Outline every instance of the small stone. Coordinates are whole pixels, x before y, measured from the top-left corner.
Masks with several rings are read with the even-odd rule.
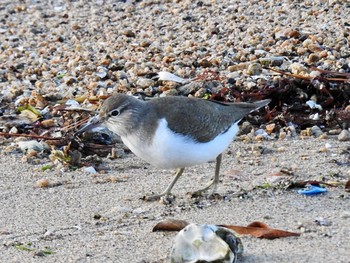
[[[204,60],[199,61],[199,65],[204,68],[211,67],[212,65],[212,63],[208,60],[206,59],[202,59]]]
[[[293,125],[289,125],[291,126],[288,126],[288,129],[290,133],[291,137],[296,137],[297,135],[297,133],[295,127]]]
[[[311,128],[306,128],[305,130],[301,130],[300,135],[300,136],[304,137],[308,137],[312,136],[312,132]]]
[[[317,126],[313,126],[312,125],[311,130],[313,136],[318,137],[322,135],[323,133],[321,129]]]
[[[72,84],[77,82],[77,78],[70,76],[66,76],[62,79],[64,79],[64,82],[68,85],[72,85]]]
[[[286,132],[282,131],[279,133],[279,140],[282,140],[286,138],[287,134]]]
[[[199,98],[203,98],[207,92],[206,88],[200,88],[194,95],[194,96]]]
[[[44,149],[43,145],[37,141],[35,140],[31,140],[29,141],[19,141],[18,144],[19,148],[23,151],[21,152],[26,152],[30,150],[33,150],[38,152],[42,152]]]
[[[325,133],[321,134],[318,138],[319,139],[327,139],[328,137],[329,136]]]
[[[350,132],[344,129],[345,130],[342,130],[340,134],[338,136],[338,140],[341,141],[349,141],[350,139]]]
[[[36,186],[40,188],[46,188],[50,186],[50,183],[48,179],[41,179],[36,182]]]
[[[55,125],[55,120],[53,119],[46,119],[48,120],[44,120],[40,122],[41,125],[46,128],[54,127]]]
[[[123,36],[124,35],[127,37],[131,38],[135,38],[136,36],[136,34],[131,30],[125,30],[127,31],[123,32]]]
[[[137,86],[143,89],[147,88],[151,86],[154,86],[155,82],[154,80],[145,78],[139,78],[136,83]]]
[[[162,94],[165,96],[174,96],[178,95],[178,91],[175,89],[171,89],[164,91]]]
[[[302,55],[306,53],[306,49],[303,47],[298,47],[296,51],[298,55]]]
[[[252,75],[260,75],[262,72],[262,68],[261,64],[257,63],[253,63],[249,65],[247,69],[247,74]]]
[[[277,148],[277,152],[285,152],[286,151],[285,147],[281,146],[282,147]]]
[[[260,58],[259,61],[263,66],[280,66],[282,65],[284,61],[284,57],[275,56],[271,56],[271,57]]]
[[[26,156],[26,157],[31,158],[32,157],[36,157],[38,154],[38,152],[32,149],[31,149],[27,151]]]
[[[264,136],[261,134],[259,134],[255,136],[255,141],[263,141],[264,140]]]
[[[193,93],[201,88],[202,88],[202,83],[194,81],[193,81],[178,88],[178,90],[182,95],[187,96],[190,94],[194,94]]]
[[[321,45],[314,44],[310,44],[306,47],[310,50],[309,51],[316,53],[320,52],[324,50],[323,47],[319,46]]]
[[[313,53],[311,54],[310,54],[308,58],[309,62],[313,63],[314,62],[318,61],[320,58],[317,54]]]
[[[274,124],[276,123],[274,123],[266,125],[266,129],[265,129],[268,134],[271,134],[274,130],[276,125]]]
[[[340,133],[341,133],[341,129],[331,129],[333,130],[329,130],[328,133],[328,134],[332,135],[336,135]]]
[[[148,47],[153,43],[150,41],[141,41],[139,45],[142,47]]]
[[[300,32],[296,30],[287,30],[284,35],[291,38],[298,38],[300,36]]]
[[[232,72],[242,70],[248,68],[249,64],[250,63],[239,63],[241,64],[233,65],[232,65],[228,67],[228,71]]]

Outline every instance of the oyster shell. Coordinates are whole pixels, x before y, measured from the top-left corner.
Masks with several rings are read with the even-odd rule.
[[[199,262],[232,263],[236,262],[237,258],[243,253],[243,245],[241,241],[232,230],[220,226],[205,224],[190,224],[179,232],[175,239],[175,243],[172,250],[171,257],[171,263],[194,263]]]

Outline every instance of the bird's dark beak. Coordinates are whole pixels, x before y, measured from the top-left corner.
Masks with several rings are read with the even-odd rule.
[[[100,125],[100,120],[101,120],[99,115],[97,115],[92,118],[83,126],[74,134],[74,137],[78,136],[84,132],[88,130],[90,130]]]

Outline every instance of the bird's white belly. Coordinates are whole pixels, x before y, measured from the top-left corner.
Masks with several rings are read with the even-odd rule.
[[[162,119],[159,124],[151,144],[141,141],[139,137],[134,134],[132,135],[122,137],[123,142],[129,147],[132,152],[145,161],[159,168],[168,169],[182,168],[207,162],[213,160],[228,147],[231,142],[239,130],[237,121],[229,130],[222,134],[221,134],[211,141],[204,143],[196,142],[185,136],[173,132],[168,128],[166,120]]]

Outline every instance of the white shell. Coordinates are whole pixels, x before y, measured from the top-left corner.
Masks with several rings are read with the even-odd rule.
[[[186,263],[205,262],[228,263],[232,263],[236,262],[236,258],[242,254],[243,250],[243,246],[241,240],[237,237],[236,237],[234,232],[226,228],[214,225],[202,224],[204,225],[196,224],[190,224],[178,233],[175,239],[175,243],[172,250],[171,259],[171,263]]]
[[[171,81],[176,82],[183,84],[189,82],[189,80],[188,79],[184,79],[173,74],[169,72],[168,72],[163,71],[158,73],[159,80]]]
[[[314,108],[321,110],[322,110],[322,106],[318,104],[312,100],[307,101],[306,104],[312,109],[316,109]]]

